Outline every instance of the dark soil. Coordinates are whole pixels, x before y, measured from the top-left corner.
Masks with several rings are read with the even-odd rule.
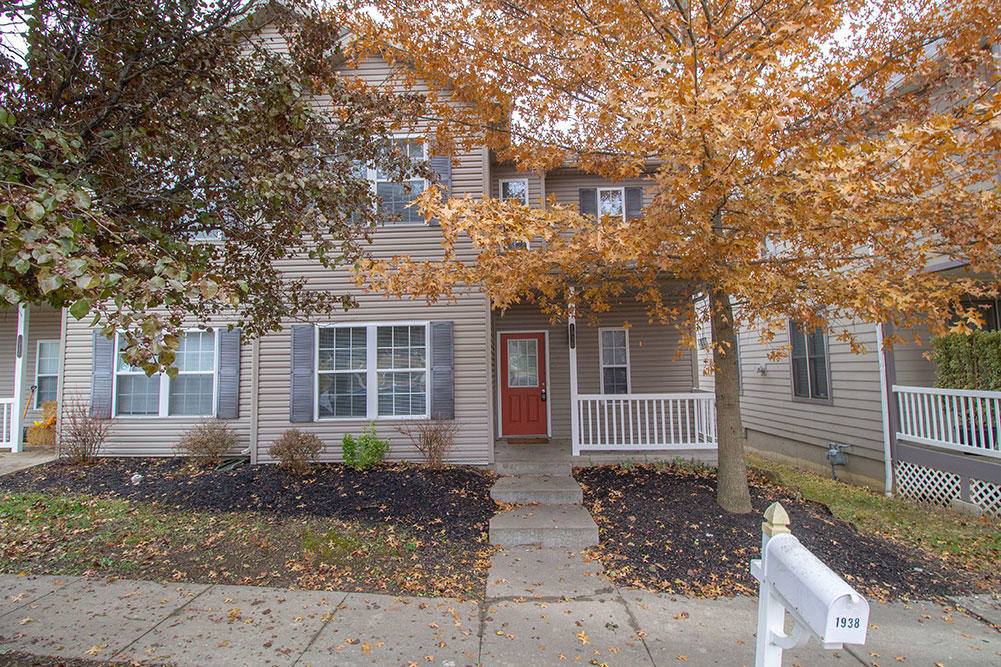
[[[574,475],[584,489],[584,502],[598,523],[601,543],[596,549],[609,574],[618,584],[702,597],[756,594],[757,584],[748,572],[751,559],[760,557],[762,512],[773,502],[780,501],[790,516],[792,533],[819,558],[863,594],[877,599],[934,598],[975,591],[976,585],[968,574],[943,568],[923,552],[876,536],[859,533],[854,526],[833,516],[824,505],[791,497],[788,489],[772,485],[763,479],[751,480],[752,513],[743,515],[726,514],[715,504],[716,470],[660,466],[613,467],[603,466],[575,470]]]
[[[293,476],[272,465],[243,466],[232,471],[193,469],[184,459],[108,458],[86,466],[69,465],[58,461],[0,478],[0,491],[76,493],[156,503],[170,509],[227,512],[261,512],[289,516],[307,515],[373,523],[389,523],[422,536],[435,535],[462,542],[477,540],[487,530],[489,519],[496,513],[496,505],[488,495],[495,477],[469,468],[453,467],[436,470],[405,464],[386,464],[359,471],[337,464],[316,465],[314,474],[304,477]],[[136,472],[143,477],[136,485],[130,480]]]
[[[135,663],[123,662],[96,661],[72,658],[59,658],[40,656],[19,652],[0,653],[0,667],[125,667]],[[156,667],[150,663],[142,663],[148,667]]]
[[[230,471],[194,469],[181,459],[102,459],[92,465],[78,466],[56,462],[0,478],[0,493],[43,494],[52,500],[10,497],[0,520],[0,571],[25,571],[40,574],[73,574],[144,579],[476,598],[484,594],[490,550],[486,537],[488,522],[498,508],[488,495],[494,476],[468,468],[431,469],[405,464],[384,464],[360,472],[340,465],[317,465],[312,475],[297,478],[272,465],[246,466]],[[98,498],[129,501],[126,510],[92,507]],[[134,474],[143,475],[137,484],[130,481]]]

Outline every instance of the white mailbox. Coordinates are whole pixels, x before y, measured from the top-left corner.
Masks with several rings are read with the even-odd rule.
[[[756,667],[776,667],[781,665],[783,649],[805,644],[812,633],[827,649],[841,648],[845,644],[864,644],[868,627],[869,603],[846,582],[800,543],[788,530],[789,517],[778,502],[766,509],[763,526],[762,559],[751,561],[751,573],[760,582],[756,655]],[[794,617],[793,634],[787,635],[784,628],[786,611]]]
[[[787,610],[799,617],[827,648],[839,648],[843,643],[864,644],[868,625],[869,603],[848,584],[790,534],[779,534],[768,541],[764,558],[766,579],[771,583],[774,592],[784,600]]]

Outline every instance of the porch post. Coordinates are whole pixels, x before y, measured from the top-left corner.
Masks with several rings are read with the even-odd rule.
[[[571,413],[571,427],[572,452],[575,457],[580,454],[580,427],[578,391],[576,336],[577,336],[575,310],[571,303],[568,321],[568,336],[569,358]]]
[[[28,338],[29,307],[22,303],[18,308],[17,329],[15,341],[15,358],[13,386],[13,411],[11,422],[12,452],[19,452],[22,448],[22,416],[25,410],[24,382],[25,360],[27,352]]]

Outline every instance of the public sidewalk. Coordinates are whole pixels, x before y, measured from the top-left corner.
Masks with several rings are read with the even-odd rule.
[[[328,664],[544,665],[553,664],[664,665],[753,665],[756,600],[749,598],[701,600],[616,588],[601,574],[600,565],[561,550],[523,547],[504,550],[493,560],[486,601],[470,601],[216,585],[93,580],[77,577],[0,575],[0,650],[90,660],[189,665],[222,664]],[[867,645],[839,651],[823,651],[816,642],[786,653],[785,665],[871,664],[980,665],[1001,663],[1001,634],[978,618],[932,603],[872,604]],[[1001,623],[1001,612],[991,598],[969,601],[994,623]]]

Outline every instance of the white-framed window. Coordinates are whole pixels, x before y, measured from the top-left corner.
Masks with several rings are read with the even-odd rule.
[[[174,364],[179,371],[173,380],[165,372],[149,376],[140,368],[131,366],[124,358],[125,340],[121,335],[116,336],[116,361],[113,394],[114,417],[143,416],[163,417],[184,416],[211,416],[215,413],[218,355],[217,335],[215,331],[189,330],[179,341]]]
[[[428,347],[429,327],[427,322],[364,323],[318,325],[316,360],[316,414],[318,419],[338,419],[419,418],[429,416],[428,379],[430,375]]]
[[[379,169],[368,169],[369,179],[373,181],[375,193],[381,200],[382,221],[383,225],[425,225],[425,220],[413,201],[429,187],[425,178],[414,177],[400,182]],[[393,140],[396,149],[409,156],[412,161],[421,162],[428,160],[427,147],[421,138],[413,137],[399,137]]]
[[[57,400],[60,344],[58,340],[38,340],[36,349],[35,380],[35,409],[40,409],[43,403]]]
[[[616,188],[597,188],[598,208],[598,213],[599,219],[604,219],[606,216],[625,220],[625,188],[620,187]]]
[[[601,373],[601,394],[625,394],[630,392],[629,353],[629,345],[628,328],[599,328],[599,353]]]
[[[317,417],[365,417],[367,413],[367,333],[365,327],[322,327],[318,330],[317,369],[318,403],[317,408]]]
[[[505,201],[514,201],[523,205],[528,205],[528,179],[502,179],[499,182],[500,200]]]

